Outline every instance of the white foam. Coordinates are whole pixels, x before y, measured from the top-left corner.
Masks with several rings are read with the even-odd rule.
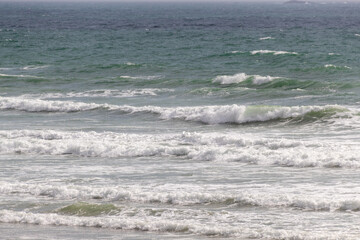
[[[345,66],[338,66],[331,64],[327,64],[323,66],[326,68],[338,68],[351,69],[351,67]]]
[[[213,124],[232,123],[239,124],[251,122],[262,122],[279,119],[295,118],[303,116],[308,113],[334,109],[339,108],[338,106],[298,106],[288,107],[266,106],[223,105],[207,106],[185,107],[176,107],[170,108],[154,106],[147,106],[137,107],[125,105],[121,106],[117,105],[88,103],[68,101],[56,101],[10,97],[0,97],[0,109],[5,110],[18,110],[32,112],[67,112],[86,111],[100,109],[115,110],[126,113],[134,113],[138,112],[158,114],[160,118],[168,120],[173,119],[182,119],[186,121],[194,121],[209,124]]]
[[[0,210],[0,222],[7,223],[17,223],[43,225],[108,228],[113,229],[165,232],[175,232],[196,235],[202,235],[210,237],[233,237],[241,239],[337,239],[341,236],[348,236],[348,232],[335,232],[328,233],[325,231],[314,231],[310,232],[306,230],[306,226],[308,226],[307,219],[297,219],[297,224],[303,224],[305,229],[277,229],[277,225],[287,225],[294,220],[288,219],[284,216],[278,217],[276,221],[266,217],[265,222],[271,222],[274,224],[270,227],[261,222],[251,213],[236,215],[223,211],[219,213],[208,213],[208,215],[201,212],[197,215],[191,213],[190,218],[183,213],[180,218],[175,214],[168,213],[166,212],[160,216],[137,215],[130,212],[128,215],[93,217],[87,217],[67,216],[51,213],[33,213],[21,211]],[[229,223],[229,220],[235,221],[236,225]],[[203,221],[208,218],[208,222]],[[184,211],[185,214],[190,211]],[[253,222],[249,221],[253,218]]]
[[[268,40],[275,39],[275,38],[268,36],[270,37],[264,37],[258,39],[260,40]]]
[[[248,75],[244,73],[237,73],[239,74],[231,75],[224,75],[218,76],[212,80],[214,81],[212,82],[218,82],[221,84],[230,84],[239,83],[245,81],[249,79],[252,79],[252,83],[256,85],[259,85],[273,81],[274,79],[278,79],[279,77],[264,76],[256,75]]]
[[[29,65],[30,66],[26,66],[21,69],[26,70],[34,70],[41,69],[49,67],[48,65],[37,66]]]
[[[0,97],[0,109],[5,110],[18,110],[32,112],[68,112],[83,111],[92,110],[100,108],[104,108],[111,109],[111,106],[107,104],[84,103],[80,102],[64,101],[48,101],[36,99],[28,99],[13,97]]]
[[[360,168],[360,162],[358,154],[360,146],[346,143],[339,144],[328,142],[297,141],[286,139],[265,139],[252,136],[225,134],[198,134],[194,133],[172,134],[121,134],[109,132],[102,133],[90,132],[73,132],[24,130],[14,131],[0,131],[0,154],[23,154],[46,155],[73,155],[83,157],[106,157],[110,158],[129,157],[180,157],[198,161],[209,161],[236,162],[263,165],[272,165],[292,167],[319,167],[332,168],[336,167],[353,168]]]
[[[61,200],[65,200],[88,201],[94,199],[102,199],[102,201],[114,201],[143,203],[156,203],[176,205],[184,205],[213,204],[230,205],[234,207],[253,206],[272,208],[288,208],[297,210],[316,211],[360,211],[360,199],[357,194],[359,190],[357,186],[346,188],[341,188],[333,189],[329,186],[321,187],[317,186],[317,192],[313,192],[310,185],[308,188],[302,188],[300,194],[298,189],[293,189],[290,185],[287,189],[282,186],[274,187],[270,189],[266,186],[256,186],[252,188],[241,189],[218,185],[201,186],[193,184],[173,184],[142,186],[134,185],[119,187],[121,186],[95,186],[57,185],[53,183],[45,184],[21,183],[13,183],[1,182],[0,189],[1,194],[22,196],[22,198],[26,198],[27,196],[44,197]],[[347,191],[352,187],[352,195]]]
[[[134,89],[120,90],[104,89],[92,90],[81,92],[58,93],[53,93],[31,94],[26,94],[19,97],[26,98],[38,98],[42,99],[57,98],[72,98],[95,97],[105,97],[124,98],[128,98],[142,96],[156,96],[160,93],[169,92],[174,92],[174,89],[162,88],[163,89],[157,88],[146,88],[142,89]]]
[[[136,79],[151,80],[159,79],[162,77],[158,75],[150,76],[134,76],[122,75],[118,77],[121,77],[119,78],[132,79]]]
[[[42,77],[35,76],[31,75],[27,75],[19,74],[21,75],[8,74],[4,74],[0,73],[0,76],[5,77],[12,77],[27,78],[36,78],[41,79]]]
[[[360,37],[360,34],[355,34],[355,36]]]
[[[253,55],[260,54],[266,54],[281,55],[287,54],[292,55],[298,55],[298,53],[296,52],[279,51],[268,50],[256,50],[249,52]]]

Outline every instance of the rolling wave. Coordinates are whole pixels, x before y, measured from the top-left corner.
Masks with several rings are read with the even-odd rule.
[[[252,83],[256,85],[259,85],[273,81],[274,79],[278,79],[279,77],[264,76],[256,75],[248,75],[244,73],[237,73],[239,74],[231,75],[220,75],[213,79],[213,82],[216,83],[225,84],[223,85],[229,84],[240,83],[249,80],[251,80]]]
[[[159,118],[166,120],[177,119],[188,121],[199,122],[207,124],[225,124],[223,123],[239,124],[259,122],[265,122],[277,120],[284,120],[295,119],[297,122],[302,121],[317,120],[323,118],[328,118],[344,112],[349,112],[348,118],[352,116],[349,110],[343,107],[334,105],[318,106],[294,106],[290,107],[280,106],[263,106],[227,105],[204,106],[186,107],[170,107],[148,106],[142,106],[138,107],[126,105],[117,105],[90,103],[67,101],[55,101],[35,99],[30,99],[11,97],[0,97],[0,110],[15,110],[31,112],[69,112],[87,111],[101,109],[126,113],[150,113],[159,115]]]
[[[206,213],[195,211],[185,211],[179,216],[168,210],[159,216],[155,215],[144,215],[146,214],[132,216],[130,212],[126,215],[95,217],[73,216],[65,216],[54,213],[34,213],[22,211],[0,210],[0,222],[7,223],[16,223],[44,225],[87,227],[143,231],[149,231],[171,233],[183,233],[211,237],[234,237],[244,239],[252,238],[261,239],[337,239],[341,236],[345,236],[349,234],[344,232],[337,233],[313,232],[310,233],[305,230],[294,230],[276,229],[260,225],[260,223],[254,223],[250,224],[250,219],[257,220],[254,216],[249,217],[249,213],[245,216],[237,216],[226,212],[214,213],[210,212],[206,215]],[[200,217],[207,217],[211,214],[213,222],[205,223],[200,221]],[[237,224],[236,227],[229,223],[229,219],[235,220]],[[248,226],[256,224],[256,228]],[[278,224],[285,224],[278,220]],[[306,219],[302,219],[303,223],[305,224]]]
[[[82,157],[106,157],[110,158],[149,157],[169,157],[199,161],[215,161],[247,164],[270,165],[289,167],[312,167],[335,168],[360,168],[360,160],[358,155],[359,147],[351,144],[337,144],[330,142],[297,141],[286,139],[268,139],[235,135],[205,134],[188,133],[178,134],[160,134],[156,135],[138,134],[122,134],[110,132],[101,133],[93,132],[74,132],[22,130],[20,131],[12,130],[10,131],[0,131],[0,154],[51,155],[72,155]]]
[[[111,215],[121,211],[122,209],[112,204],[91,204],[85,201],[96,200],[126,203],[129,202],[142,204],[187,205],[185,206],[200,205],[207,205],[211,204],[232,207],[246,207],[287,208],[299,211],[321,211],[325,212],[344,211],[351,211],[356,212],[360,211],[360,198],[355,194],[345,194],[347,197],[339,193],[335,194],[329,189],[325,189],[320,193],[314,193],[309,189],[303,189],[303,193],[295,192],[290,188],[269,189],[262,187],[255,187],[251,189],[246,189],[221,191],[219,186],[212,186],[217,189],[200,188],[196,186],[187,184],[177,185],[167,184],[163,186],[151,186],[147,187],[139,186],[131,186],[119,187],[59,185],[24,183],[11,183],[1,182],[0,193],[10,195],[43,197],[61,200],[73,200],[81,202],[60,208],[56,212],[61,214],[83,216]],[[337,191],[349,191],[345,188]]]

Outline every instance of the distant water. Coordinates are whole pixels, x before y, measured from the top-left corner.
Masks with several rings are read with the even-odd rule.
[[[0,7],[0,230],[3,239],[316,239],[358,239],[360,232],[360,58],[360,4],[270,4],[220,3],[205,4],[154,3],[150,4],[120,3],[3,3]]]

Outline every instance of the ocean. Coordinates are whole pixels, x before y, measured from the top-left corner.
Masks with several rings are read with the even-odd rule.
[[[360,231],[360,3],[318,4],[240,3],[92,3],[0,2],[0,232],[3,239],[359,239]]]

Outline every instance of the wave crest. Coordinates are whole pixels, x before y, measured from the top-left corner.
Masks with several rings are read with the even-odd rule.
[[[274,79],[278,79],[279,77],[264,76],[256,75],[248,75],[244,73],[237,73],[239,74],[231,75],[222,75],[218,76],[215,78],[213,80],[214,83],[226,84],[230,84],[239,83],[249,80],[251,80],[253,84],[258,85],[259,85],[273,81]]]

